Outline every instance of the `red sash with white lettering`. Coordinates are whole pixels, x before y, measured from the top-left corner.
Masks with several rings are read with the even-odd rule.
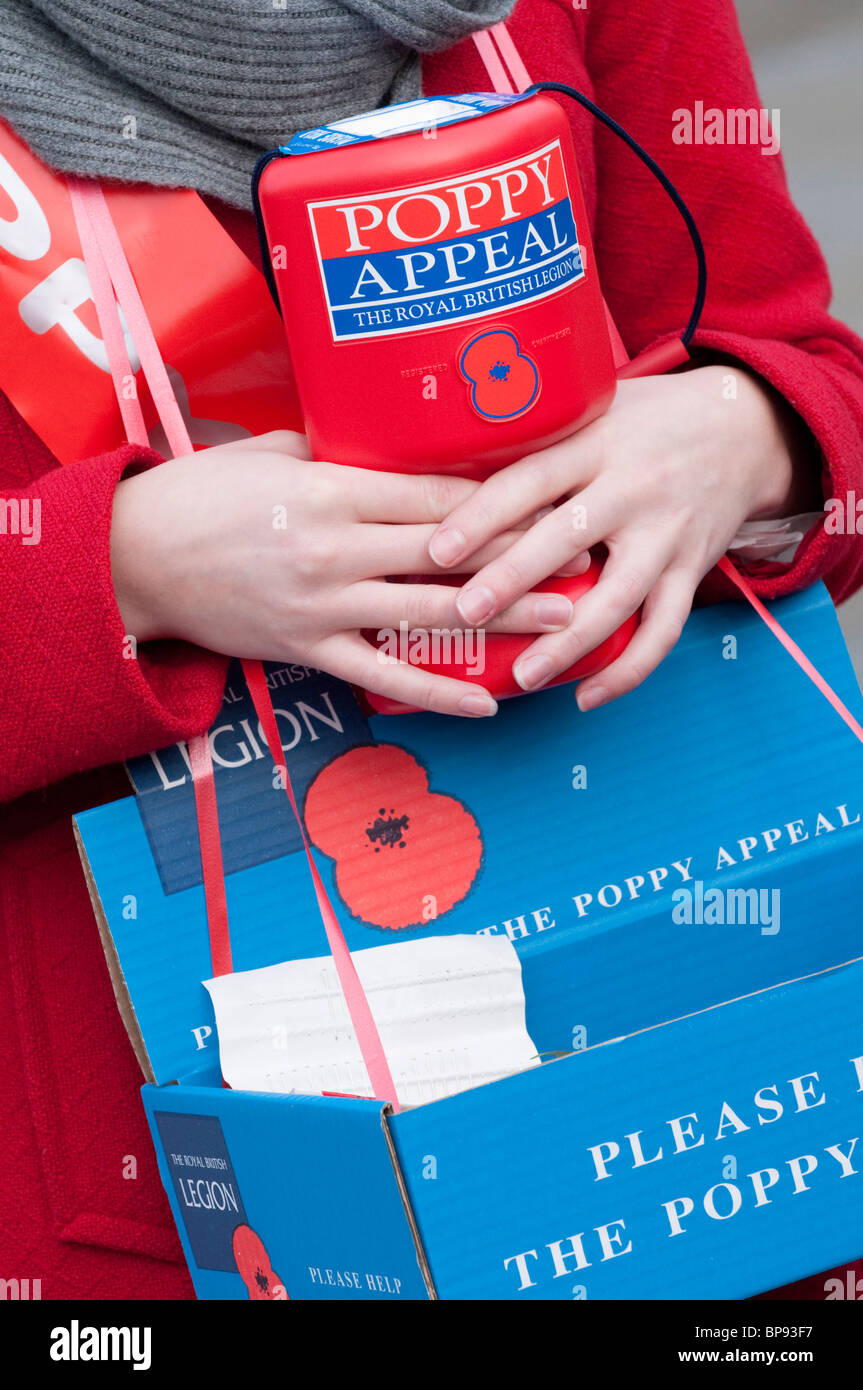
[[[108,187],[104,192],[164,358],[193,443],[204,447],[277,428],[303,429],[281,322],[262,277],[194,191]],[[62,464],[99,454],[126,442],[65,179],[48,170],[11,130],[0,121],[0,387]],[[131,340],[126,342],[134,379],[124,384],[125,395],[139,394],[150,442],[161,453],[167,446]]]

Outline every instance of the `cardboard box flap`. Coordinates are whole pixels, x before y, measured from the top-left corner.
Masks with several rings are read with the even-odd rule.
[[[361,1297],[397,1300],[425,1298],[429,1293],[422,1255],[417,1252],[380,1105],[373,1101],[250,1094],[210,1087],[184,1086],[160,1088],[145,1086],[143,1096],[164,1182],[199,1298],[219,1299],[269,1296],[306,1299]],[[257,1259],[248,1266],[244,1254],[248,1247]],[[282,1288],[260,1288],[260,1280]]]
[[[742,1298],[860,1257],[863,1226],[863,963],[855,962],[811,978],[772,989],[400,1115],[389,1121],[438,1295],[441,1299],[687,1299]],[[428,1155],[434,1156],[436,1182],[429,1179]]]

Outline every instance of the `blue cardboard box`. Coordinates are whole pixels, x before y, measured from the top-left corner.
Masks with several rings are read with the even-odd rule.
[[[121,1008],[149,1081],[143,1092],[162,1171],[200,1297],[245,1297],[262,1282],[291,1298],[743,1297],[863,1252],[860,1130],[863,1041],[860,980],[861,937],[863,750],[753,614],[733,604],[694,613],[676,650],[642,688],[609,708],[580,716],[567,687],[507,703],[493,722],[454,721],[426,715],[366,718],[345,686],[304,668],[269,668],[292,777],[306,805],[309,832],[351,950],[426,933],[494,932],[510,935],[521,958],[529,1031],[541,1054],[568,1054],[521,1075],[393,1116],[378,1101],[243,1094],[222,1090],[212,1008],[200,981],[211,974],[188,768],[178,747],[133,766],[135,796],[79,816],[76,828]],[[211,741],[215,753],[235,969],[247,969],[327,951],[305,863],[290,823],[274,829],[286,803],[235,670]],[[831,603],[820,586],[777,605],[778,616],[856,714],[862,703]],[[246,1256],[225,1244],[242,1229]]]
[[[275,1275],[289,1298],[470,1299],[739,1299],[859,1257],[863,1243],[863,960],[547,1063],[542,1067],[396,1115],[372,1100],[254,1095],[195,1085],[143,1087],[163,1176],[199,1298],[245,1298],[248,1289],[224,1259],[238,1215],[260,1234]],[[215,1215],[216,1235],[203,1243],[197,1229],[207,1188],[192,1198],[176,1184],[194,1153],[209,1158],[217,1139],[195,1135],[199,1117],[207,1117],[230,1156],[243,1207]]]

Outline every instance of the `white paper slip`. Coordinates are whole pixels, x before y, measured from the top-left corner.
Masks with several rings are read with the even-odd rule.
[[[434,936],[359,950],[352,955],[385,1050],[401,1106],[414,1106],[499,1079],[538,1064],[537,1050],[527,1032],[521,968],[515,948],[507,936]],[[214,1005],[223,1077],[232,1088],[260,1092],[315,1094],[331,1092],[371,1097],[372,1091],[331,956],[323,956],[204,980]]]

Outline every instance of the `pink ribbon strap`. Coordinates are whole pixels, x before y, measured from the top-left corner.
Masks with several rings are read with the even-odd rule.
[[[119,316],[119,304],[139,355],[147,383],[174,456],[192,453],[193,447],[146,312],[101,188],[81,180],[69,179],[70,194],[114,384],[129,441],[146,445],[147,435],[139,401],[125,401],[124,384],[133,378]],[[314,860],[288,774],[266,678],[261,662],[243,661],[244,673],[274,764],[282,770],[284,786],[301,835],[325,932],[374,1096],[399,1109],[395,1086],[365,992]],[[231,946],[213,767],[208,737],[204,734],[188,740],[199,835],[213,975],[232,972]]]
[[[523,91],[533,83],[504,21],[492,26],[489,32],[498,47],[503,63],[508,66],[509,71],[515,91],[519,92]]]
[[[511,82],[493,41],[492,30],[487,30],[473,33],[472,37],[490,79],[494,91],[501,93],[513,93],[515,89]]]
[[[863,744],[863,727],[847,708],[840,698],[798,645],[758,598],[745,578],[726,556],[718,561],[717,567],[737,588],[788,653],[837,713],[857,739]]]
[[[391,1098],[394,1110],[399,1110],[395,1087],[383,1047],[368,1001],[346,942],[327,894],[312,853],[287,770],[271,698],[262,664],[256,661],[243,661],[242,666],[246,680],[274,765],[284,776],[285,789],[299,828],[316,896],[318,907],[353,1026],[374,1094],[380,1098]]]
[[[142,301],[102,190],[98,185],[80,180],[69,180],[74,206],[84,211],[84,221],[79,220],[79,227],[90,242],[90,255],[100,254],[139,356],[144,375],[174,457],[193,453],[193,446],[180,410]],[[116,391],[115,366],[128,369],[128,358],[124,346],[125,363],[118,357],[111,363]],[[106,338],[106,348],[111,362],[111,345]],[[96,301],[96,286],[91,286]]]
[[[148,436],[120,318],[110,278],[91,217],[92,202],[87,184],[77,178],[68,178],[67,183],[86,268],[126,435],[129,442],[144,447],[148,446]]]

